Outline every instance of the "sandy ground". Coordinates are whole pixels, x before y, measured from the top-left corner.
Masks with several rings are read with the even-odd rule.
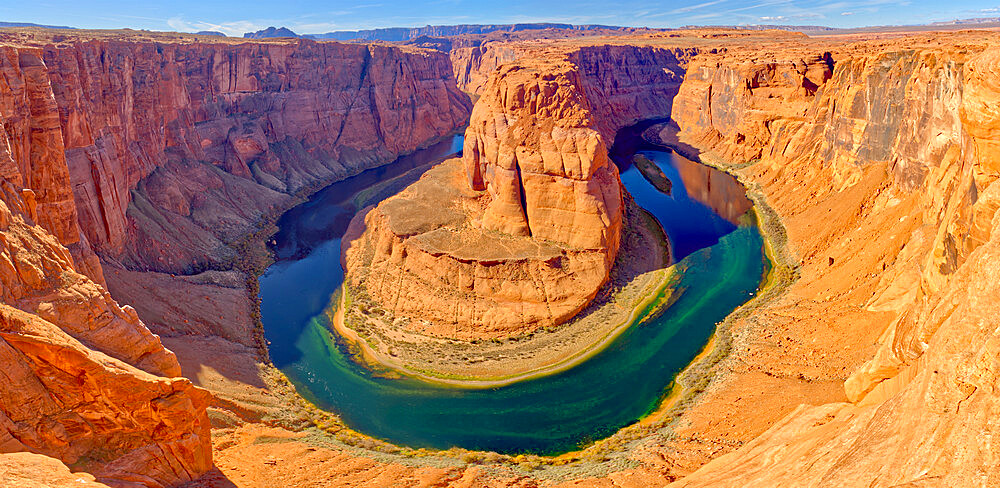
[[[414,458],[349,446],[311,427],[308,413],[277,371],[258,364],[253,349],[236,341],[180,331],[176,323],[164,343],[178,354],[185,375],[214,393],[217,399],[210,413],[216,428],[215,438],[217,471],[194,486],[245,487],[309,486],[537,486],[573,482],[573,486],[647,486],[667,483],[699,468],[702,464],[753,439],[799,405],[846,401],[842,383],[849,373],[872,354],[885,321],[881,313],[864,310],[876,279],[867,269],[879,268],[900,246],[891,236],[919,223],[903,217],[913,205],[901,204],[873,216],[861,209],[873,207],[866,199],[883,180],[885,168],[871,167],[851,191],[823,199],[824,189],[795,192],[811,175],[785,174],[779,179],[754,166],[736,171],[746,184],[776,209],[787,230],[789,255],[800,261],[797,280],[775,299],[730,324],[731,353],[709,369],[712,380],[696,397],[662,413],[662,421],[631,429],[634,435],[619,435],[580,462],[554,467],[466,464],[461,454],[449,453]],[[229,289],[214,283],[185,283],[177,287],[190,302],[198,303],[199,297],[229,297]],[[170,309],[183,295],[155,296],[140,311],[140,315]],[[132,283],[178,279],[158,275],[131,277]],[[865,256],[863,260],[841,258],[850,253]]]

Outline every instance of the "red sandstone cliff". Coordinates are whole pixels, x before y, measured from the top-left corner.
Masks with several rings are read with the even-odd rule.
[[[831,284],[839,303],[860,307],[855,316],[876,318],[881,335],[873,357],[856,369],[844,383],[848,402],[798,408],[744,448],[715,460],[681,482],[679,486],[823,486],[828,484],[878,486],[991,486],[997,483],[997,451],[987,440],[997,429],[989,420],[996,409],[997,306],[1000,188],[997,157],[998,51],[923,44],[917,40],[866,51],[866,46],[793,58],[784,53],[768,53],[749,63],[745,52],[699,58],[692,64],[675,106],[682,139],[710,151],[710,156],[737,162],[760,159],[752,171],[782,215],[791,219],[840,196],[847,201],[863,195],[851,228],[823,230],[810,237],[792,229],[791,237],[807,264],[830,256],[828,266],[859,270]],[[867,238],[861,235],[879,224],[882,232]],[[884,215],[903,215],[885,223]],[[800,193],[812,190],[812,202]]]
[[[93,41],[65,47],[46,47],[45,58],[54,87],[81,224],[96,249],[129,265],[170,271],[215,264],[229,257],[225,244],[248,230],[260,215],[288,201],[287,196],[308,185],[338,179],[385,162],[463,126],[469,109],[467,98],[453,87],[448,59],[439,53],[372,46],[306,42],[291,44],[143,44],[109,41]]]
[[[691,64],[671,110],[688,146],[723,162],[758,162],[738,171],[767,198],[786,224],[790,244],[801,260],[801,279],[779,300],[736,325],[731,365],[702,396],[717,407],[697,405],[683,415],[694,450],[652,451],[640,468],[592,483],[664,483],[681,474],[689,486],[889,486],[896,485],[991,486],[997,484],[997,451],[988,440],[995,434],[998,276],[998,133],[997,53],[978,40],[956,47],[925,39],[814,47],[792,42],[775,52],[759,43],[714,53],[706,49]],[[63,356],[100,379],[100,370],[86,356],[76,345],[101,338],[70,338],[46,325],[60,317],[21,319],[23,313],[49,313],[40,301],[23,312],[6,307],[3,335],[29,353],[14,358],[31,368],[40,368],[51,347],[70,352]],[[4,201],[12,209],[4,236],[7,255],[25,256],[14,248],[47,239],[28,222],[40,201],[55,202],[11,184]],[[5,283],[49,283],[66,273],[45,274],[38,269],[62,270],[68,254],[56,245],[33,265],[12,260]],[[421,248],[396,245],[410,234],[376,222],[395,266]],[[1,156],[23,153],[0,145],[0,172],[23,183],[31,158]],[[589,127],[605,145],[608,129],[634,117],[666,114],[636,113]],[[627,68],[609,72],[600,85],[614,88],[630,79]],[[769,409],[799,401],[826,405],[802,407],[786,417]],[[28,121],[15,141],[46,132]],[[624,101],[605,111],[589,100],[592,115],[629,109]],[[441,265],[430,252],[413,262]],[[22,345],[45,333],[45,343],[36,348]],[[51,452],[71,463],[74,454],[52,448]],[[690,475],[704,460],[733,450]],[[268,476],[285,468],[279,464],[261,469]],[[824,389],[837,389],[837,395],[822,396]],[[613,100],[616,92],[605,89],[602,95]],[[636,98],[647,92],[634,83]],[[646,64],[637,72],[656,73]],[[576,88],[595,83],[581,79]],[[143,373],[119,366],[140,378]]]
[[[449,53],[457,85],[464,91],[478,95],[482,95],[482,90],[490,75],[503,64],[514,61],[519,57],[520,53],[517,43],[511,44],[499,42],[483,42],[475,46],[453,46]]]
[[[178,361],[145,326],[131,306],[120,307],[104,289],[101,265],[95,254],[133,268],[181,272],[208,266],[226,266],[233,252],[226,244],[248,232],[260,216],[288,203],[297,191],[381,164],[464,125],[470,108],[468,98],[455,88],[447,56],[423,50],[313,42],[225,44],[72,39],[55,45],[30,42],[0,47],[0,335],[8,381],[0,389],[2,452],[31,451],[51,456],[102,481],[123,486],[171,486],[195,479],[212,467],[206,393],[182,378]]]
[[[127,266],[175,272],[222,265],[234,255],[226,244],[248,231],[260,216],[290,202],[289,195],[309,185],[336,180],[386,162],[463,126],[470,108],[467,97],[455,88],[447,56],[433,51],[304,41],[293,44],[190,44],[92,40],[33,48],[3,48],[2,64],[7,86],[0,86],[5,144],[0,144],[0,168],[7,152],[29,178],[21,183],[36,190],[43,224],[73,250],[79,261],[86,261],[88,274],[100,280],[99,268],[88,248]]]
[[[50,456],[116,485],[159,487],[191,481],[212,468],[211,441],[207,414],[208,394],[179,376],[181,371],[177,360],[142,323],[131,307],[119,307],[102,287],[74,269],[73,258],[59,240],[35,221],[40,211],[31,191],[0,177],[0,359],[6,380],[0,383],[0,452],[29,451]]]
[[[429,321],[420,331],[451,337],[505,336],[565,322],[586,306],[607,280],[619,246],[623,215],[622,193],[617,168],[607,154],[617,129],[641,119],[668,115],[692,50],[603,45],[563,52],[554,56],[529,56],[499,67],[481,88],[466,135],[464,152],[465,180],[444,170],[375,208],[366,218],[367,230],[361,241],[349,251],[346,260],[352,283],[362,286],[373,299],[394,314]],[[456,217],[434,216],[418,217],[429,208],[445,208]],[[444,193],[441,186],[467,185]]]

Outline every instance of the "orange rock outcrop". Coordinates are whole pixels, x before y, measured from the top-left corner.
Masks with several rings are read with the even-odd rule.
[[[769,204],[783,224],[796,281],[775,298],[733,320],[727,356],[714,367],[710,384],[670,427],[671,436],[653,434],[634,444],[630,469],[566,484],[600,486],[676,483],[681,486],[989,486],[997,485],[996,418],[1000,256],[1000,112],[1000,61],[995,34],[973,32],[880,39],[810,39],[767,33],[693,31],[613,40],[576,40],[526,47],[513,62],[489,71],[470,131],[466,162],[447,162],[421,183],[447,184],[444,201],[420,196],[420,183],[368,213],[363,243],[380,260],[379,276],[410,276],[409,285],[364,283],[381,304],[393,293],[401,304],[429,288],[458,297],[492,265],[512,276],[528,268],[485,262],[483,239],[586,251],[605,264],[613,237],[614,211],[578,212],[575,184],[612,168],[594,148],[608,145],[617,128],[639,118],[671,115],[681,131],[662,138],[708,161],[726,165]],[[0,98],[5,144],[0,144],[0,175],[6,180],[0,214],[1,338],[14,388],[0,388],[5,450],[34,449],[69,465],[98,456],[88,470],[107,482],[136,481],[151,486],[181,482],[206,468],[202,393],[184,380],[158,378],[175,364],[127,308],[115,306],[95,281],[73,271],[76,255],[58,243],[81,248],[89,230],[66,225],[64,175],[40,164],[58,157],[48,149],[35,154],[25,140],[54,144],[51,117],[31,118],[49,111],[50,97],[29,82],[51,48],[4,50],[8,98]],[[427,478],[444,485],[500,486],[535,484],[529,472],[512,470],[493,478],[474,466],[427,474],[414,468],[384,464],[340,448],[317,449],[279,430],[257,433],[253,425],[230,431],[219,445],[228,482],[242,486],[267,486],[260,478],[380,483]],[[402,311],[450,324],[458,298],[426,302]],[[233,161],[276,150],[272,142],[227,137]],[[170,184],[153,182],[159,172],[177,171],[169,162],[151,172],[135,193],[168,198]],[[183,193],[169,200],[191,215],[210,215],[213,207]],[[0,456],[0,468],[30,481],[32,460]],[[299,452],[317,463],[282,463],[263,457]],[[471,289],[494,299],[511,290],[492,285]],[[234,173],[221,166],[196,166],[227,181]],[[571,216],[569,227],[546,226],[556,215]],[[42,416],[22,410],[27,397],[42,408]],[[583,184],[582,201],[596,202],[604,190],[589,192]],[[429,209],[452,220],[413,219]],[[144,395],[121,397],[119,385],[130,385]],[[464,314],[469,330],[485,323],[474,314]],[[525,167],[544,185],[524,184]],[[118,448],[110,453],[92,448],[108,441]],[[50,181],[51,190],[30,186],[32,181]],[[44,464],[66,479],[59,462]],[[530,303],[519,289],[512,302]],[[101,125],[112,135],[123,125]],[[526,198],[534,188],[548,193]]]
[[[211,438],[206,410],[212,397],[182,377],[178,360],[143,323],[133,307],[119,305],[104,288],[104,271],[97,254],[114,263],[115,284],[147,314],[162,311],[167,300],[180,304],[204,290],[174,289],[175,296],[144,295],[127,281],[170,283],[170,274],[149,277],[121,267],[179,272],[230,266],[234,251],[227,244],[251,231],[259,218],[291,202],[296,192],[373,167],[461,128],[471,108],[467,97],[456,89],[446,55],[417,49],[315,42],[191,43],[182,36],[157,36],[145,41],[105,33],[82,33],[70,35],[0,34],[0,176],[0,352],[8,380],[0,389],[0,452],[30,451],[51,457],[115,486],[173,486],[194,480],[212,468]],[[232,311],[236,327],[224,323],[218,309],[200,302],[190,310],[201,310],[207,320],[188,326],[188,317],[153,317],[160,330],[222,335],[239,343],[253,344],[246,311]],[[231,272],[202,278],[234,283],[238,290],[213,294],[248,309],[243,276]]]
[[[657,475],[680,486],[991,486],[997,483],[997,451],[987,440],[996,433],[996,333],[1000,311],[996,307],[1000,218],[997,181],[1000,59],[993,34],[969,32],[866,41],[741,38],[727,33],[702,37],[712,42],[664,39],[662,44],[696,47],[670,112],[681,133],[664,132],[662,139],[693,155],[731,168],[756,192],[761,194],[786,226],[789,254],[795,258],[797,280],[779,297],[734,322],[729,356],[716,366],[714,379],[700,400],[682,414],[671,438],[652,438],[638,448],[640,469],[582,481],[578,485],[606,486],[625,479],[648,479]],[[529,70],[541,65],[522,55],[493,74]],[[557,64],[564,54],[532,52]],[[502,222],[527,220],[510,211]],[[643,37],[630,42],[645,45],[662,42]],[[518,209],[513,198],[506,199],[504,209]]]
[[[451,81],[449,57],[434,51],[307,41],[292,43],[225,43],[139,42],[100,38],[34,47],[3,47],[2,65],[8,86],[0,86],[5,144],[0,144],[0,169],[12,158],[30,179],[22,183],[37,190],[43,225],[68,245],[91,276],[100,281],[99,266],[90,249],[129,267],[180,273],[225,265],[234,254],[227,244],[249,231],[261,216],[291,202],[290,195],[306,187],[339,179],[389,161],[464,125],[472,105]]]
[[[40,209],[26,200],[11,181],[0,177],[0,358],[5,376],[0,389],[0,453],[28,451],[49,456],[110,483],[123,486],[169,486],[197,479],[212,467],[211,439],[206,411],[210,396],[182,377],[178,361],[142,323],[131,307],[120,307],[101,286],[76,270],[69,250],[32,218]]]
[[[1000,198],[996,154],[999,93],[996,89],[998,52],[967,36],[951,47],[926,38],[906,39],[895,45],[858,45],[796,59],[778,55],[774,62],[741,62],[742,52],[695,60],[688,75],[695,83],[683,86],[676,105],[701,106],[680,116],[681,137],[734,162],[760,159],[752,171],[768,193],[774,192],[777,211],[792,218],[828,201],[826,195],[815,195],[816,203],[803,205],[800,193],[817,190],[846,195],[867,185],[872,173],[886,175],[869,188],[854,218],[857,229],[836,229],[840,242],[818,242],[789,230],[806,260],[853,270],[852,276],[826,284],[841,294],[821,301],[858,306],[857,315],[872,318],[882,332],[871,357],[856,368],[844,382],[846,402],[798,408],[740,450],[717,459],[680,481],[677,486],[866,485],[990,486],[997,483],[997,451],[986,441],[997,428],[988,420],[995,409],[996,330],[1000,323],[996,284]],[[762,71],[771,72],[774,64],[789,75],[751,90]],[[882,224],[885,234],[862,235],[888,214],[902,215]],[[802,279],[822,283],[810,275]]]
[[[366,233],[346,261],[351,281],[394,315],[418,319],[417,329],[437,335],[468,339],[511,335],[565,322],[586,307],[607,280],[619,247],[623,215],[622,193],[617,168],[607,153],[618,129],[640,119],[668,115],[691,51],[622,46],[601,46],[568,51],[560,55],[503,66],[491,76],[473,110],[463,150],[464,179],[448,170],[380,205],[366,217]],[[455,217],[429,211],[451,207]]]

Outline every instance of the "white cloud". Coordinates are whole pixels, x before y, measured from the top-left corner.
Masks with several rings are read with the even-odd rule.
[[[727,0],[715,0],[685,7],[678,8],[668,12],[673,14],[690,12],[696,10],[715,5],[723,2]]]
[[[783,22],[788,20],[788,18],[784,16],[762,16],[758,19],[763,22]]]
[[[843,12],[839,15],[846,16],[850,16],[855,14],[855,12],[851,11],[846,11],[848,12]]]
[[[259,30],[268,27],[262,24],[245,20],[227,22],[218,24],[201,21],[187,21],[178,16],[171,18],[166,21],[167,25],[172,29],[181,32],[216,31],[220,32],[232,37],[240,37],[245,33]]]

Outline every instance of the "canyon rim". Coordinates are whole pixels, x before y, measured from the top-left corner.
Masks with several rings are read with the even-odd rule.
[[[0,372],[0,486],[223,487],[320,486],[971,486],[1000,486],[1000,449],[995,444],[1000,359],[1000,34],[990,18],[951,23],[848,29],[769,25],[661,28],[558,24],[451,25],[299,35],[286,28],[264,29],[241,38],[211,33],[0,25]],[[593,431],[569,425],[573,413],[591,417]],[[474,417],[447,413],[446,406],[476,408]],[[516,418],[534,420],[502,431],[494,426]],[[580,412],[553,408],[553,395]]]

